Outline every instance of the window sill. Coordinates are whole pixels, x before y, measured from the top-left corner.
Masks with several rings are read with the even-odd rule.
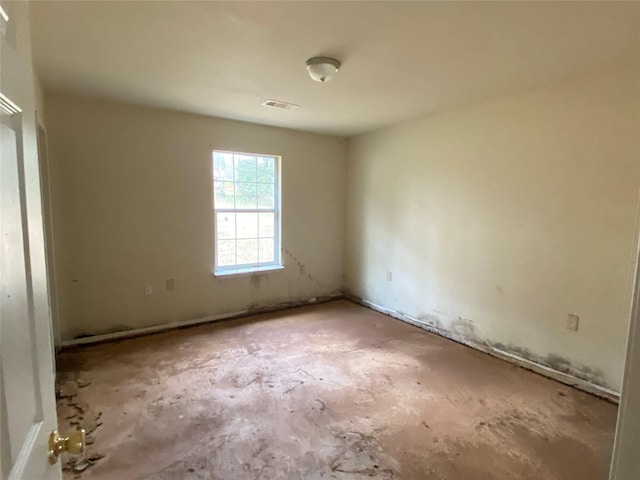
[[[284,269],[284,265],[270,265],[268,266],[256,267],[240,268],[236,269],[220,270],[214,271],[213,274],[216,277],[241,276],[248,275],[261,274]]]

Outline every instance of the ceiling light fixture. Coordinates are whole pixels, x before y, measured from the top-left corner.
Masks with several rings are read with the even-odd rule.
[[[329,81],[341,67],[340,61],[329,57],[314,57],[306,60],[306,67],[312,79],[319,82]]]

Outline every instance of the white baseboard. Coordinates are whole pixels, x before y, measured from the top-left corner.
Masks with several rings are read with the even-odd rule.
[[[619,404],[620,396],[619,392],[614,391],[560,371],[488,345],[466,339],[460,336],[426,323],[408,315],[395,311],[369,301],[346,295],[347,299],[355,303],[360,304],[378,312],[418,327],[435,334],[465,345],[506,361],[549,378],[605,399]]]
[[[151,334],[169,330],[202,324],[243,317],[250,315],[282,310],[339,299],[344,297],[342,293],[337,293],[326,296],[318,297],[313,297],[306,300],[268,305],[255,308],[242,310],[220,314],[194,319],[174,322],[141,328],[126,330],[104,334],[94,335],[67,340],[63,340],[61,344],[61,348],[66,348],[97,343]]]

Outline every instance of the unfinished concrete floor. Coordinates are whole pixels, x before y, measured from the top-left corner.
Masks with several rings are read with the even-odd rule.
[[[89,455],[98,460],[81,474],[65,471],[66,478],[99,479],[361,479],[464,479],[601,480],[607,478],[616,416],[615,405],[346,301],[335,302],[71,350],[59,356],[59,416],[62,431],[78,420],[93,430]]]

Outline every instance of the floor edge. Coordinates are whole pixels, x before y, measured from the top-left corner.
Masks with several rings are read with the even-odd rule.
[[[325,296],[317,297],[312,297],[306,300],[291,302],[286,302],[248,309],[203,317],[195,319],[174,322],[146,327],[126,330],[103,334],[94,335],[67,340],[62,341],[60,347],[63,349],[112,341],[153,334],[176,329],[216,322],[224,320],[229,320],[246,317],[252,315],[290,309],[308,305],[319,304],[345,298],[343,293],[338,293]]]
[[[425,330],[429,332],[472,348],[551,379],[619,405],[620,394],[614,391],[552,368],[484,344],[472,341],[435,327],[408,315],[387,308],[370,301],[346,294],[344,298],[354,303]]]

